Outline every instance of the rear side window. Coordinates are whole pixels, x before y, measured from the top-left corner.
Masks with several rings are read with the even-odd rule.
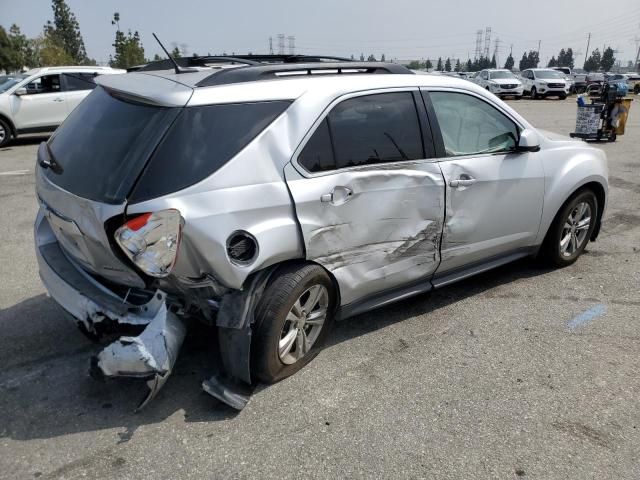
[[[421,159],[425,156],[417,109],[412,92],[399,92],[369,95],[348,99],[338,104],[323,121],[305,146],[298,159],[299,163],[310,172],[317,172],[363,165]]]
[[[65,73],[63,75],[65,82],[65,91],[74,91],[91,90],[95,88],[96,86],[94,79],[96,75],[93,73]]]
[[[138,202],[180,190],[201,181],[224,165],[247,145],[290,105],[291,101],[271,101],[267,102],[213,105],[185,108],[159,146],[142,175],[130,198],[131,202]]]

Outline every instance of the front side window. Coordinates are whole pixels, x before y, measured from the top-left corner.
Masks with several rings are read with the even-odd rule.
[[[510,119],[483,100],[467,94],[447,92],[431,92],[429,95],[431,99],[441,131],[446,152],[446,156],[453,156],[491,153],[515,150],[519,133],[516,125]]]
[[[362,96],[349,99],[338,104],[323,121],[305,146],[298,159],[299,163],[310,172],[316,172],[372,164],[421,159],[425,157],[417,109],[411,92],[396,92]]]
[[[60,75],[46,75],[38,78],[34,80],[27,84],[26,88],[28,94],[33,94],[56,93],[60,92],[61,88],[60,83]]]

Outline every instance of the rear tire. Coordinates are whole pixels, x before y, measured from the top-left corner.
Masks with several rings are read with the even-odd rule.
[[[562,268],[573,264],[582,253],[587,245],[595,227],[598,216],[598,207],[597,198],[592,190],[584,189],[573,195],[560,209],[550,227],[545,238],[540,254],[540,259],[545,263],[554,267]]]
[[[8,124],[2,119],[0,119],[0,148],[1,148],[8,144],[12,137],[12,133],[10,128]]]
[[[265,383],[274,383],[292,375],[309,363],[320,351],[333,326],[337,297],[332,280],[323,268],[314,264],[297,264],[284,267],[277,272],[264,292],[256,310],[256,320],[251,347],[252,355],[252,377]]]

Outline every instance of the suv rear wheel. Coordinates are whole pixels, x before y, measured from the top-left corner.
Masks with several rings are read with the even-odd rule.
[[[265,383],[274,383],[294,374],[312,360],[319,352],[331,329],[334,319],[336,296],[332,280],[322,267],[310,264],[285,267],[277,273],[265,291],[256,309],[256,324],[254,330],[252,344],[252,376]]]
[[[567,201],[560,210],[549,229],[541,252],[543,260],[556,267],[563,267],[573,264],[582,253],[588,243],[596,224],[598,204],[595,194],[590,190],[586,189],[579,192]]]
[[[10,140],[12,136],[11,134],[11,130],[9,126],[4,120],[0,118],[0,147],[2,147],[9,143]]]

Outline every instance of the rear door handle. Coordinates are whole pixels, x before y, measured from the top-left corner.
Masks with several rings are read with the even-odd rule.
[[[53,99],[53,101],[58,102],[62,102],[65,100],[62,98],[58,98],[60,97]]]
[[[341,205],[349,201],[353,196],[353,192],[350,188],[342,186],[337,186],[333,188],[331,193],[322,194],[320,200],[323,203],[330,203],[335,206]]]
[[[477,180],[469,175],[465,174],[461,174],[459,178],[454,180],[450,180],[449,184],[451,188],[466,187],[471,186],[477,182]]]

